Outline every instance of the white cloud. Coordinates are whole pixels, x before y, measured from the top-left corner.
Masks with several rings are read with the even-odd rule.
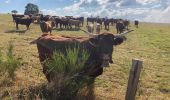
[[[109,0],[97,0],[100,5],[107,4]]]
[[[78,0],[72,0],[75,1],[74,4],[67,6],[63,8],[59,8],[54,10],[50,10],[44,9],[43,12],[46,13],[54,15],[54,14],[59,16],[64,15],[83,16],[88,17],[92,15],[95,16],[105,17],[106,16],[114,18],[125,18],[130,19],[132,20],[137,19],[141,21],[158,22],[169,22],[170,24],[170,8],[169,3],[170,5],[170,0]]]
[[[156,3],[160,1],[161,0],[136,0],[137,2],[145,5],[145,4]]]
[[[74,12],[79,10],[81,5],[86,1],[84,0],[79,0],[81,1],[73,4],[73,5],[65,7],[62,9],[66,12]]]
[[[10,3],[12,1],[10,0],[5,0],[5,3]]]
[[[151,10],[149,15],[145,18],[144,17],[144,21],[151,22],[157,22],[166,23],[170,23],[170,18],[169,20],[170,16],[170,6],[169,6],[164,10]]]
[[[43,9],[41,10],[44,15],[51,15],[62,16],[61,9],[62,8],[56,8],[55,10],[47,9]]]

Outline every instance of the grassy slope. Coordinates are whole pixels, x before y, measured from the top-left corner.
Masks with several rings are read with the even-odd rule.
[[[136,30],[133,32],[128,34],[127,37],[128,38],[126,42],[119,46],[115,47],[115,50],[113,54],[113,59],[115,63],[108,68],[105,68],[103,75],[97,78],[95,92],[96,90],[96,95],[98,99],[107,100],[115,99],[118,100],[123,100],[125,95],[130,67],[131,67],[131,60],[135,57],[144,61],[142,73],[140,79],[140,84],[138,88],[138,93],[137,98],[140,100],[146,100],[144,99],[153,100],[169,100],[170,98],[170,50],[169,52],[170,46],[170,33],[169,24],[157,24],[143,23],[139,25],[139,29],[135,29],[131,23],[131,28]],[[42,69],[38,57],[36,45],[30,45],[29,43],[33,40],[39,37],[41,33],[39,26],[34,24],[31,24],[30,30],[25,33],[17,33],[13,30],[15,30],[15,26],[10,15],[0,15],[0,47],[6,47],[6,45],[9,41],[13,41],[15,48],[15,54],[23,58],[23,64],[21,68],[16,73],[16,80],[9,87],[4,85],[0,86],[0,95],[4,91],[8,90],[13,94],[15,94],[15,91],[26,87],[38,85],[46,81],[44,76],[42,73]],[[69,35],[75,35],[77,36],[82,35],[86,35],[81,31],[60,31],[54,30],[52,34]],[[115,33],[115,28],[112,26],[110,32]],[[22,30],[26,29],[25,26],[18,26]],[[3,76],[0,76],[0,83],[1,85]]]

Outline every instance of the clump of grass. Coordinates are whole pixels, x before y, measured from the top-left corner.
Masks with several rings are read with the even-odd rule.
[[[14,79],[15,75],[14,74],[16,70],[20,67],[21,61],[14,56],[13,51],[14,46],[13,46],[12,42],[9,42],[6,53],[6,57],[4,54],[4,58],[1,51],[0,54],[0,66],[1,74],[7,74],[8,77],[12,79]]]
[[[82,50],[81,54],[79,51],[80,48],[78,47],[76,48],[72,48],[74,49],[68,48],[67,47],[66,54],[63,54],[63,53],[59,51],[55,51],[53,54],[52,58],[51,59],[47,59],[45,62],[45,67],[46,65],[49,70],[49,72],[51,71],[59,73],[62,73],[67,75],[71,75],[75,74],[79,72],[85,67],[84,65],[87,60],[89,56],[88,52],[86,50]]]
[[[84,49],[82,51],[82,48],[80,53],[80,47],[76,47],[72,49],[68,47],[65,54],[59,51],[55,51],[51,59],[48,59],[44,62],[46,67],[49,69],[49,73],[52,72],[56,73],[52,76],[56,78],[53,81],[54,85],[53,83],[52,89],[53,88],[55,92],[52,93],[54,93],[53,97],[59,99],[70,99],[70,97],[76,97],[77,93],[83,88],[88,85],[90,85],[90,83],[94,82],[94,78],[91,78],[85,75],[80,75],[81,71],[85,68],[85,64],[89,57],[89,53]]]

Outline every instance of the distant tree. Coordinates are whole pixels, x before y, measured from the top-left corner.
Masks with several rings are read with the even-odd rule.
[[[25,10],[24,14],[27,15],[34,14],[38,14],[39,13],[39,9],[37,5],[30,3],[28,3],[25,8]]]
[[[10,12],[15,14],[19,12],[16,10],[13,10]]]

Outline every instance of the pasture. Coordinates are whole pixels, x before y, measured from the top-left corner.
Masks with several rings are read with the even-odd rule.
[[[134,27],[133,23],[131,22],[130,29],[136,30],[126,35],[127,39],[123,44],[114,48],[113,57],[114,64],[112,64],[108,67],[104,69],[104,73],[96,79],[95,86],[95,94],[97,100],[124,100],[126,92],[128,79],[129,75],[129,71],[131,67],[131,63],[133,58],[137,58],[143,60],[143,67],[137,92],[137,97],[136,95],[137,100],[169,100],[170,98],[170,44],[170,24],[148,23],[140,23],[138,29]],[[23,32],[27,27],[19,25],[19,29],[22,31],[15,32],[15,25],[12,21],[11,15],[4,14],[0,14],[0,48],[5,48],[10,40],[14,45],[14,55],[22,59],[22,64],[21,68],[16,71],[16,78],[12,81],[4,81],[5,76],[0,76],[0,96],[6,92],[10,94],[9,98],[14,97],[16,92],[24,88],[26,89],[31,86],[37,86],[47,82],[42,72],[42,68],[39,61],[37,48],[35,44],[30,44],[30,42],[36,39],[42,35],[39,24],[30,24],[30,30]],[[81,36],[85,36],[86,34],[80,30],[78,31],[70,30],[72,31],[66,30],[62,30],[54,29],[51,34],[58,35]],[[111,26],[109,32],[116,34],[115,26]],[[81,29],[86,29],[85,25]],[[102,30],[102,32],[107,32],[106,30]]]

